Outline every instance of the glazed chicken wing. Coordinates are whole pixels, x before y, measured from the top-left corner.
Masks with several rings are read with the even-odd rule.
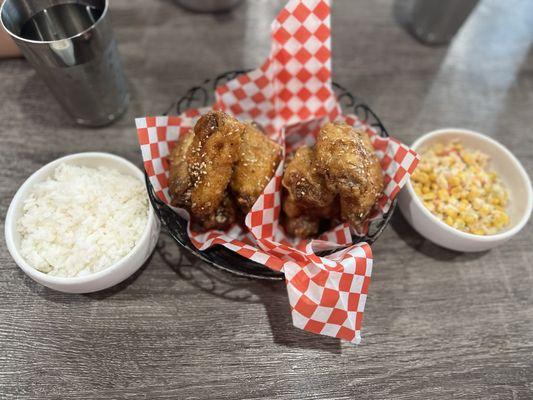
[[[191,194],[191,212],[200,219],[206,219],[215,214],[225,196],[226,190],[232,175],[233,169],[239,158],[239,150],[244,129],[244,125],[223,112],[216,111],[207,113],[199,119],[194,128],[194,137],[187,156],[188,170],[193,186]]]
[[[287,234],[293,237],[306,238],[310,238],[317,235],[319,231],[320,224],[320,220],[316,217],[305,215],[301,215],[296,217],[291,217],[285,216],[284,222],[284,226]]]
[[[368,137],[365,131],[355,129],[344,123],[337,122],[326,124],[319,133],[315,147],[316,164],[325,178],[327,189],[339,194],[341,209],[341,218],[355,226],[360,225],[366,218],[381,195],[383,188],[383,176],[381,166]]]
[[[282,181],[284,189],[283,210],[285,214],[284,224],[288,235],[304,238],[315,236],[318,232],[321,218],[334,219],[338,207],[335,202],[335,194],[328,189],[324,178],[318,171],[315,162],[313,149],[304,145],[288,160]]]
[[[182,136],[175,145],[169,157],[170,164],[169,175],[169,189],[172,205],[187,209],[192,215],[194,222],[206,229],[225,229],[236,221],[237,211],[234,200],[227,189],[234,167],[238,159],[240,141],[244,126],[234,119],[221,112],[211,112],[200,118],[193,130]]]
[[[325,179],[320,173],[315,163],[314,153],[312,148],[305,146],[301,146],[296,152],[292,158],[288,162],[285,169],[282,181],[282,185],[286,189],[287,197],[283,205],[285,213],[290,217],[295,217],[301,214],[302,211],[307,210],[316,215],[322,213],[328,214],[327,210],[331,205],[336,194],[328,189]]]
[[[224,230],[230,227],[234,222],[235,224],[237,218],[238,212],[235,202],[229,193],[226,193],[217,209],[211,214],[204,218],[199,222],[204,230],[217,229]]]
[[[190,130],[187,134],[181,136],[173,148],[169,157],[170,164],[169,173],[169,190],[172,201],[171,202],[172,206],[190,208],[191,198],[192,184],[188,170],[187,155],[194,138],[194,131]]]
[[[240,146],[239,155],[230,184],[231,189],[238,204],[244,213],[248,213],[255,202],[273,176],[281,156],[281,146],[270,140],[254,125],[247,123],[244,130]]]

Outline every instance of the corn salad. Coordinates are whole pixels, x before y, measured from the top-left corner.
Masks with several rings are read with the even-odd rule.
[[[454,141],[447,144],[438,143],[428,148],[422,153],[419,165],[412,177],[415,192],[422,200],[425,206],[436,216],[450,226],[465,232],[480,235],[488,235],[497,233],[506,227],[509,223],[509,217],[505,209],[509,198],[507,190],[496,173],[486,170],[489,157],[482,152],[464,148],[459,141]]]

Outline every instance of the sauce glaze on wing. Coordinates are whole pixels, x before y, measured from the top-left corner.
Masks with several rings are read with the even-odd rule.
[[[250,123],[246,123],[241,142],[239,153],[239,159],[235,166],[234,172],[231,179],[230,186],[235,198],[241,209],[245,213],[249,212],[255,202],[274,175],[277,166],[281,157],[281,146],[267,138],[257,127]]]
[[[194,137],[194,131],[191,130],[179,138],[172,150],[169,157],[170,164],[169,171],[169,191],[171,198],[171,204],[176,207],[189,208],[191,202],[192,182],[189,173],[187,159],[187,154]]]
[[[315,162],[315,158],[313,149],[306,146],[301,146],[295,153],[293,157],[288,160],[282,180],[282,184],[288,195],[288,201],[284,201],[284,210],[288,216],[294,217],[299,215],[303,212],[310,214],[319,215],[320,213],[329,214],[327,210],[333,202],[335,195],[328,187],[324,178]]]
[[[216,212],[224,197],[228,185],[232,175],[234,166],[238,160],[242,134],[244,130],[244,126],[234,118],[220,111],[206,113],[200,118],[194,128],[194,138],[187,156],[188,169],[193,185],[191,196],[191,211],[198,218],[207,218]]]
[[[355,129],[345,123],[339,122],[327,123],[319,133],[315,147],[316,164],[325,178],[327,187],[332,191],[340,195],[341,220],[346,221],[354,226],[358,226],[366,219],[382,193],[384,184],[382,169],[366,132],[360,129]]]
[[[193,129],[178,140],[170,154],[169,187],[172,205],[188,210],[194,223],[205,230],[214,229],[227,229],[241,217],[243,212],[248,212],[274,174],[281,157],[281,146],[271,141],[253,125],[241,123],[234,118],[220,111],[214,111],[203,115],[198,121]]]

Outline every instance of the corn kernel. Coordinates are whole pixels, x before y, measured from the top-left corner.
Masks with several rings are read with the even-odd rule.
[[[469,154],[464,154],[462,157],[465,163],[470,166],[474,164],[474,160],[472,156]]]
[[[422,199],[425,200],[434,200],[435,198],[435,193],[433,192],[428,192],[430,193],[426,193],[422,195]]]
[[[502,220],[504,226],[509,224],[510,220],[508,214],[504,213],[503,212],[501,216]]]
[[[467,213],[464,218],[466,225],[470,226],[474,225],[477,221],[478,219],[476,214],[472,213]]]
[[[476,198],[472,201],[472,205],[473,207],[476,211],[478,210],[482,207],[483,203],[482,199]]]
[[[441,189],[437,192],[439,200],[445,201],[449,199],[449,195],[447,191],[443,189]]]
[[[490,212],[490,207],[486,204],[484,204],[480,207],[479,212],[481,216],[487,216]]]
[[[504,212],[499,212],[499,211],[494,214],[493,223],[494,224],[502,225],[503,226],[508,224],[509,223],[509,219],[508,215]]]
[[[450,192],[452,196],[454,196],[458,198],[464,197],[466,196],[462,196],[463,189],[461,187],[457,186],[455,187],[453,187]]]
[[[419,173],[415,175],[414,179],[419,182],[424,183],[429,183],[429,177],[427,173],[423,172],[419,172]]]
[[[491,225],[493,227],[499,230],[500,229],[504,226],[503,225],[500,221],[493,221]]]
[[[437,178],[436,183],[439,188],[449,189],[448,188],[448,184],[446,179],[443,175],[439,175]]]
[[[451,206],[447,206],[444,210],[445,214],[453,218],[454,216],[455,218],[458,214],[457,210],[453,207]]]
[[[468,201],[472,202],[473,201],[479,196],[480,196],[480,191],[475,187],[473,187],[470,191],[467,196]]]
[[[459,218],[459,219],[456,220],[454,225],[457,229],[464,230],[466,226],[465,221]]]
[[[457,176],[453,176],[448,179],[448,183],[452,186],[458,186],[460,183],[460,181]]]

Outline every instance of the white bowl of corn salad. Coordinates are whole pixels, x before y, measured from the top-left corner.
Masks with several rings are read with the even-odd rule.
[[[525,170],[516,157],[506,148],[496,141],[480,133],[468,130],[455,128],[447,128],[433,131],[420,137],[411,147],[421,155],[421,160],[416,170],[400,194],[399,199],[400,208],[405,218],[422,236],[443,247],[458,251],[467,252],[484,251],[506,242],[523,228],[531,216],[533,205],[533,193],[530,180]]]

